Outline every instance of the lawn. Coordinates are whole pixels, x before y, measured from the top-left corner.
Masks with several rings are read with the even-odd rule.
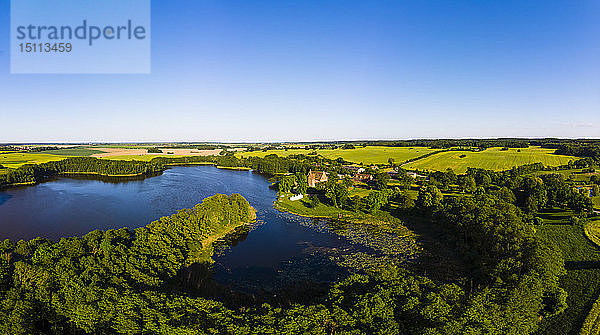
[[[407,169],[435,170],[442,171],[451,168],[458,173],[465,173],[468,167],[481,168],[498,171],[509,169],[515,166],[540,162],[547,166],[555,166],[567,164],[571,160],[575,160],[575,157],[558,155],[553,154],[554,149],[544,149],[537,147],[531,147],[529,148],[501,150],[503,148],[490,148],[481,152],[463,151],[451,151],[439,153],[404,165],[403,167]]]
[[[349,190],[349,196],[352,197],[356,195],[363,197],[368,196],[371,192],[371,190],[357,187],[354,187]]]
[[[393,158],[396,163],[401,163],[414,158],[440,150],[436,149],[432,149],[424,147],[396,147],[374,146],[367,146],[354,149],[336,149],[314,150],[297,149],[283,150],[277,150],[246,152],[238,153],[238,157],[247,157],[252,156],[263,157],[270,154],[276,154],[279,156],[286,156],[296,154],[308,154],[315,151],[319,154],[326,158],[335,159],[340,157],[347,161],[356,163],[373,164],[387,164],[389,158]]]
[[[285,211],[304,216],[319,217],[337,217],[340,215],[346,217],[350,217],[361,216],[356,213],[340,209],[320,203],[314,208],[310,207],[307,197],[294,201],[289,200],[289,197],[294,194],[286,193],[281,197],[279,197],[275,203],[275,208]]]

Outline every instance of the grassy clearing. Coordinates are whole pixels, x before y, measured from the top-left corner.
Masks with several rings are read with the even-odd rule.
[[[333,207],[320,203],[314,208],[309,205],[305,198],[294,201],[289,200],[289,197],[293,194],[284,194],[283,197],[279,197],[275,202],[275,208],[285,212],[289,212],[303,216],[311,217],[336,218],[340,216],[347,217],[355,217],[360,214],[344,210]]]
[[[600,209],[600,196],[596,196],[592,197],[592,199],[593,205],[595,209]]]
[[[373,164],[387,164],[389,158],[394,159],[397,164],[426,154],[439,151],[438,149],[431,149],[424,147],[394,147],[372,146],[353,149],[306,150],[302,149],[278,150],[247,152],[238,153],[238,157],[251,157],[249,156],[263,157],[269,154],[276,154],[279,156],[288,156],[294,154],[308,154],[315,151],[319,154],[326,158],[335,159],[340,157],[347,161],[356,163]]]
[[[529,147],[531,148],[500,150],[503,148],[490,148],[481,152],[461,151],[452,151],[439,153],[404,165],[403,167],[409,169],[436,170],[443,171],[448,168],[452,168],[456,173],[464,173],[468,167],[481,168],[498,171],[507,169],[524,164],[540,162],[547,166],[557,166],[566,164],[571,160],[575,160],[575,157],[558,155],[553,155],[554,149],[544,149],[537,147]]]
[[[349,190],[349,196],[352,197],[357,195],[361,197],[364,197],[369,195],[370,192],[371,194],[371,190],[363,188],[354,187]]]
[[[52,161],[57,161],[62,160],[66,158],[65,156],[55,155],[40,153],[4,153],[0,155],[0,165],[10,168],[17,168],[25,164],[37,164],[44,163]]]

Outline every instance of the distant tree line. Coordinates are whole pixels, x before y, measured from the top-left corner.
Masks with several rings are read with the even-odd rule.
[[[9,151],[30,152],[40,152],[50,150],[56,150],[60,149],[59,147],[55,146],[39,146],[31,147],[27,146],[27,148],[22,147],[18,146],[8,145],[0,145],[0,151]]]
[[[600,143],[594,143],[596,144],[588,143],[570,143],[568,144],[557,144],[559,145],[550,144],[545,147],[556,147],[555,154],[567,155],[581,157],[588,157],[595,158],[600,161]]]
[[[10,169],[7,174],[0,175],[0,186],[7,186],[14,184],[34,183],[42,181],[46,178],[64,174],[95,174],[107,176],[130,175],[151,175],[159,173],[163,171],[165,167],[153,163],[137,161],[128,161],[108,160],[89,157],[75,157],[62,160],[39,164],[27,164],[15,169]]]
[[[204,156],[172,157],[159,157],[155,158],[150,162],[160,165],[181,165],[197,163],[211,163],[218,166],[229,167],[246,167],[251,168],[257,172],[272,175],[286,173],[300,173],[307,174],[311,167],[311,162],[303,156],[301,160],[299,156],[291,157],[280,157],[274,154],[268,155],[262,158],[260,157],[238,158],[233,153],[229,153],[221,156]]]
[[[158,148],[154,147],[149,147],[151,148],[147,148],[147,153],[162,153],[162,150]]]

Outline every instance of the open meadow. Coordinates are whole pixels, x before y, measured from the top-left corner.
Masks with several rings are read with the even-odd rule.
[[[400,163],[428,154],[439,151],[439,149],[432,149],[425,147],[396,147],[374,146],[368,146],[366,147],[358,147],[355,149],[334,149],[312,150],[300,149],[278,150],[258,151],[238,153],[238,157],[248,157],[252,156],[259,157],[263,157],[270,154],[275,154],[281,157],[298,154],[302,154],[306,155],[312,152],[316,152],[326,158],[331,159],[335,159],[340,157],[347,161],[355,163],[372,164],[387,164],[389,158],[393,158],[396,163]]]
[[[9,168],[17,168],[25,164],[37,164],[44,163],[52,161],[57,161],[62,160],[68,157],[63,155],[46,154],[42,153],[20,153],[4,153],[0,154],[0,165]]]
[[[448,168],[452,168],[457,173],[464,173],[468,167],[480,168],[498,171],[526,164],[540,162],[547,166],[557,166],[566,164],[571,160],[575,160],[575,157],[559,155],[553,155],[554,149],[545,149],[537,147],[532,147],[519,149],[511,148],[507,150],[502,150],[502,148],[496,147],[477,152],[469,151],[451,151],[435,154],[404,165],[403,167],[407,169],[434,170],[444,171]]]
[[[54,150],[49,150],[38,152],[0,152],[0,164],[8,168],[17,168],[25,164],[38,164],[62,160],[69,157],[86,157],[95,154],[104,152],[100,150],[89,149],[84,147],[74,147],[72,148],[62,148]]]

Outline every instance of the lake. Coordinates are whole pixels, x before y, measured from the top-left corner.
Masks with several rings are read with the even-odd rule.
[[[274,287],[283,278],[308,276],[313,280],[334,280],[341,275],[332,268],[325,258],[317,255],[319,250],[356,248],[351,243],[335,234],[317,232],[301,222],[309,219],[286,213],[282,213],[273,208],[273,202],[276,198],[276,191],[269,188],[269,181],[265,176],[249,171],[238,171],[219,169],[212,166],[172,167],[159,176],[144,179],[117,182],[78,178],[61,177],[33,186],[9,189],[0,192],[0,239],[8,238],[14,241],[41,237],[57,240],[62,237],[83,235],[95,229],[104,230],[125,227],[132,229],[143,226],[160,217],[169,215],[180,209],[192,207],[207,197],[219,193],[226,194],[241,193],[257,211],[257,222],[250,232],[233,242],[231,247],[224,248],[215,255],[215,279],[221,283],[236,284],[242,282],[251,287]]]

